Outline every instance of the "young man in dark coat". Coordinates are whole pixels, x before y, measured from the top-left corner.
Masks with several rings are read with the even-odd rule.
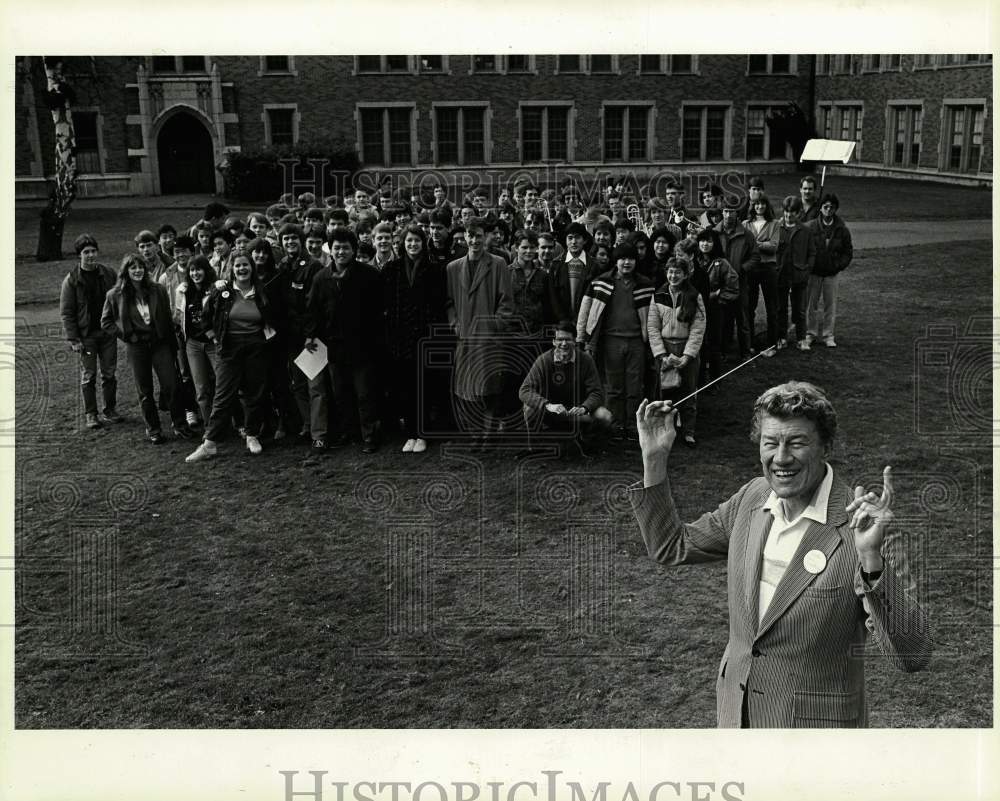
[[[327,368],[338,413],[338,432],[333,441],[341,445],[348,440],[352,418],[357,417],[360,427],[363,453],[372,454],[378,449],[377,431],[378,417],[377,360],[381,352],[384,323],[384,300],[382,279],[374,268],[356,260],[358,240],[350,230],[338,230],[332,234],[330,244],[333,261],[315,275],[309,296],[305,347],[313,351],[319,338],[327,347]],[[324,393],[312,421],[314,440],[324,441],[328,399]]]
[[[91,234],[83,234],[73,242],[80,263],[68,273],[62,284],[60,294],[60,310],[65,336],[73,352],[80,355],[81,390],[83,394],[87,427],[93,429],[100,428],[96,392],[96,376],[99,363],[101,378],[105,421],[122,422],[116,410],[117,390],[116,370],[117,366],[117,338],[102,329],[101,320],[105,297],[118,280],[113,270],[97,261],[99,252],[97,240]]]

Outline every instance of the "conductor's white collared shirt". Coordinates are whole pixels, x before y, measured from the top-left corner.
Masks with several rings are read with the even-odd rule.
[[[812,501],[795,520],[790,521],[785,518],[783,503],[772,490],[762,508],[771,511],[773,519],[764,547],[759,592],[758,625],[762,619],[771,601],[777,586],[795,553],[811,521],[826,525],[828,504],[833,480],[833,470],[827,462],[825,475]]]

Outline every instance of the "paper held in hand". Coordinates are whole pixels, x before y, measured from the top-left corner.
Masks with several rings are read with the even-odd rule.
[[[314,353],[304,348],[294,361],[295,365],[311,380],[315,378],[326,366],[328,362],[326,346],[320,339],[314,340],[316,347]]]

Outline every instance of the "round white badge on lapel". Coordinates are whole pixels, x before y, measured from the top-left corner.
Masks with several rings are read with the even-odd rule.
[[[806,570],[812,574],[819,574],[825,569],[827,562],[826,556],[822,551],[813,549],[806,553],[803,560],[803,564]]]

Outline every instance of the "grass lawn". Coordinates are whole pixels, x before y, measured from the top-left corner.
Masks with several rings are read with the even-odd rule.
[[[622,489],[640,474],[637,448],[627,447],[593,462],[527,461],[502,452],[481,456],[435,445],[422,457],[404,457],[394,442],[371,458],[349,449],[314,458],[301,446],[277,444],[255,459],[233,441],[214,463],[184,465],[191,444],[172,440],[158,449],[146,444],[123,354],[119,392],[128,423],[98,432],[83,431],[75,365],[58,333],[55,306],[22,306],[17,353],[17,537],[16,726],[25,728],[98,727],[714,727],[716,670],[728,635],[724,564],[662,570],[646,556]],[[932,620],[937,651],[927,671],[908,675],[893,671],[870,645],[867,684],[875,727],[987,727],[992,725],[991,342],[965,335],[970,320],[990,322],[991,244],[976,242],[862,252],[841,281],[837,350],[785,351],[739,372],[703,399],[698,450],[679,449],[670,466],[682,514],[692,517],[722,501],[760,469],[747,433],[751,401],[765,388],[788,378],[812,379],[828,390],[840,414],[841,432],[833,463],[853,483],[875,483],[888,462],[896,471],[898,521],[920,555],[920,596]],[[37,267],[18,263],[18,286],[27,299],[54,298],[67,265]],[[109,252],[125,242],[108,223],[79,212],[66,235],[95,225]],[[113,217],[118,232],[146,225],[135,210]],[[958,336],[926,335],[931,323],[954,325]],[[918,198],[937,187],[907,183]],[[949,366],[922,353],[951,354]]]

